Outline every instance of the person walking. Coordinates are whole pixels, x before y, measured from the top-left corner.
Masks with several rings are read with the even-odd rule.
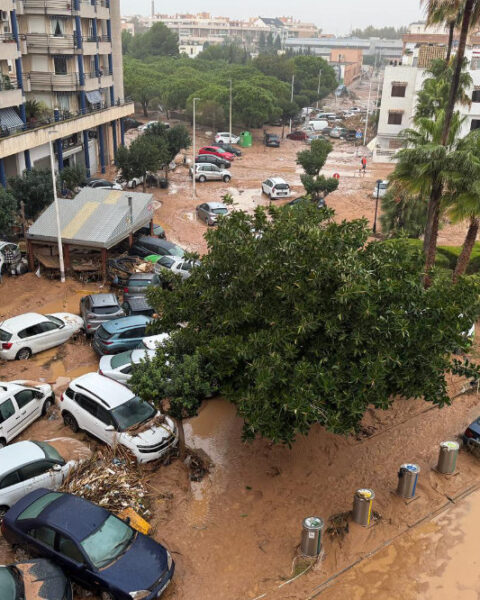
[[[364,155],[361,160],[361,170],[364,176],[365,176],[366,172],[367,164],[367,159]]]

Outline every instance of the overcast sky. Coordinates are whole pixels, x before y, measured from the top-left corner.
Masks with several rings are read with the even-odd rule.
[[[200,3],[196,0],[181,0],[177,3],[171,3],[160,0],[155,0],[155,12],[171,14],[178,12],[196,13],[200,11],[207,11],[216,16],[227,16],[239,18],[248,18],[252,16],[289,16],[309,22],[313,22],[327,32],[339,35],[348,34],[351,28],[373,25],[378,26],[390,25],[398,27],[420,19],[423,14],[419,7],[421,0],[298,0],[294,2],[290,0],[245,0],[238,2],[225,2],[225,0],[205,0]],[[151,0],[121,0],[122,15],[151,14]]]

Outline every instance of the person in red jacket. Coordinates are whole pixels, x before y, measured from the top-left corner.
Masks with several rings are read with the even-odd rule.
[[[367,166],[367,160],[365,156],[363,156],[361,160],[361,168],[363,172],[363,174],[365,174]]]

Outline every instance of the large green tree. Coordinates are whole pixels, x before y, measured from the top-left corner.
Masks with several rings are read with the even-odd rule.
[[[155,24],[143,34],[135,35],[131,41],[129,47],[129,51],[132,56],[139,59],[144,59],[155,56],[178,56],[179,52],[178,47],[178,38],[177,34],[173,32],[163,23],[160,22]]]
[[[328,178],[319,174],[333,148],[332,144],[326,139],[312,140],[310,149],[301,151],[297,155],[297,164],[301,165],[305,173],[301,175],[301,181],[307,193],[313,200],[317,200],[322,193],[324,197],[338,188],[339,181],[335,178]]]
[[[391,240],[387,243],[367,242],[370,232],[365,221],[334,223],[328,212],[305,206],[295,211],[258,207],[253,215],[235,211],[206,234],[208,251],[189,279],[172,290],[150,289],[148,299],[161,318],[152,323],[151,332],[168,331],[172,341],[157,353],[155,360],[136,366],[130,383],[135,392],[159,405],[167,398],[174,401],[175,414],[183,416],[197,410],[201,396],[216,389],[235,405],[244,422],[244,436],[249,439],[259,435],[277,442],[293,443],[296,434],[307,434],[312,425],[319,423],[335,433],[347,434],[357,428],[368,406],[387,409],[395,396],[420,397],[441,407],[451,402],[447,392],[446,372],[462,372],[461,365],[452,361],[451,352],[467,348],[465,333],[480,314],[479,283],[475,278],[461,278],[456,288],[449,278],[438,277],[427,290],[422,284],[423,257],[404,240]],[[188,385],[182,391],[178,373],[188,373]],[[173,376],[178,384],[170,385]]]
[[[425,198],[419,193],[415,194],[410,193],[405,187],[398,182],[392,182],[387,192],[381,201],[381,214],[380,219],[382,231],[386,236],[391,237],[406,236],[410,238],[418,238],[424,234],[427,217],[427,203]]]
[[[154,173],[164,166],[168,159],[169,155],[166,143],[162,146],[151,138],[145,135],[142,135],[135,139],[131,144],[129,148],[125,146],[120,146],[117,151],[117,161],[121,174],[122,180],[128,181],[135,177],[143,177],[143,191],[145,191],[146,185],[146,176],[148,171]]]
[[[22,175],[9,178],[8,182],[11,192],[17,201],[19,206],[22,200],[25,206],[25,215],[27,219],[35,219],[53,200],[53,189],[51,171],[47,169],[34,169],[24,171]]]
[[[241,82],[235,85],[233,92],[233,105],[235,113],[242,124],[246,127],[260,127],[272,118],[274,118],[280,114],[280,110],[272,93],[248,82]]]
[[[4,188],[0,186],[0,234],[8,234],[11,232],[11,228],[15,222],[18,212],[18,202],[12,193]]]

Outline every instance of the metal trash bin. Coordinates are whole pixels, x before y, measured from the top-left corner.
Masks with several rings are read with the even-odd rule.
[[[354,493],[353,510],[353,521],[358,524],[365,527],[369,526],[371,520],[373,501],[375,497],[374,491],[370,489],[359,489]]]
[[[321,552],[322,534],[324,526],[324,521],[318,517],[308,517],[303,520],[303,526],[301,544],[301,553],[306,556],[313,557],[317,557]]]
[[[420,469],[419,465],[407,463],[400,466],[398,474],[398,481],[397,494],[402,497],[407,499],[414,498]]]
[[[451,474],[455,472],[457,458],[459,450],[459,443],[454,441],[445,441],[440,444],[440,448],[438,462],[436,469],[439,473],[446,474]]]

